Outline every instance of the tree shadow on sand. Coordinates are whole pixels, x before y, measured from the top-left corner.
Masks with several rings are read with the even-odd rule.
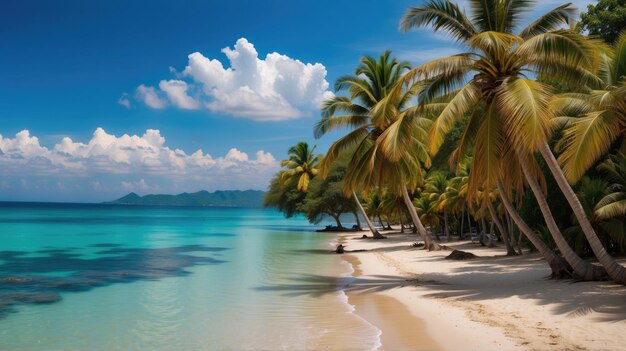
[[[422,285],[427,283],[439,285],[441,283],[431,282],[423,282],[411,278],[388,275],[376,275],[365,278],[327,276],[310,274],[291,278],[290,283],[267,285],[254,288],[258,291],[269,291],[282,292],[284,296],[305,296],[318,297],[342,290],[346,292],[361,293],[372,293],[385,291],[400,287]]]
[[[96,253],[104,256],[93,258],[82,258],[75,248],[47,248],[35,252],[11,251],[0,251],[0,319],[15,311],[12,307],[16,304],[53,303],[61,300],[61,292],[80,292],[119,283],[128,283],[140,280],[155,280],[168,277],[184,276],[191,273],[186,269],[198,265],[212,265],[226,262],[209,256],[209,254],[216,255],[227,248],[190,245],[168,248],[128,248],[115,244],[102,243],[91,246],[105,249]]]
[[[355,293],[375,293],[405,286],[418,286],[426,298],[461,300],[479,303],[485,300],[501,299],[516,296],[521,299],[531,299],[554,315],[565,315],[571,318],[581,317],[593,313],[593,320],[605,322],[618,322],[626,319],[626,287],[608,282],[578,282],[571,280],[548,280],[549,269],[541,259],[535,255],[529,255],[522,258],[499,256],[483,257],[463,262],[462,266],[450,269],[450,273],[427,273],[411,276],[380,275],[359,277],[342,277],[315,275],[310,274],[291,278],[288,283],[257,287],[257,291],[272,291],[281,292],[286,296],[309,296],[316,297],[342,290]],[[447,262],[442,256],[434,256],[426,258],[430,261]],[[425,258],[419,258],[420,262]]]
[[[626,306],[624,302],[626,295],[626,287],[609,282],[587,282],[571,280],[550,280],[548,276],[549,270],[541,259],[531,259],[522,264],[518,263],[506,265],[507,261],[514,261],[516,258],[502,257],[488,257],[464,263],[464,266],[453,269],[455,276],[451,279],[442,273],[436,274],[424,274],[429,279],[451,282],[462,281],[467,283],[454,283],[437,286],[432,293],[426,294],[426,297],[442,299],[455,299],[478,302],[487,300],[507,298],[514,295],[521,299],[530,299],[549,310],[553,315],[565,315],[571,318],[580,317],[595,312],[593,319],[605,322],[618,322],[626,319]],[[525,274],[529,274],[532,278],[519,278]],[[499,263],[496,267],[493,263]]]

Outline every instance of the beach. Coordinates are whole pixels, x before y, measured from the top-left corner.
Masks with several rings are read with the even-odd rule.
[[[451,251],[446,250],[429,252],[411,245],[419,238],[414,234],[384,233],[389,238],[382,240],[360,239],[364,232],[338,235],[348,251],[341,256],[353,266],[353,281],[345,289],[355,312],[382,330],[381,341],[383,350],[409,349],[422,350],[621,350],[626,342],[626,307],[623,302],[626,298],[626,287],[609,282],[579,282],[549,279],[549,268],[537,253],[526,253],[522,256],[506,257],[502,244],[490,249],[468,241],[454,241],[446,244],[451,248],[471,252],[478,256],[474,259],[458,261],[444,259]],[[368,250],[360,252],[347,252],[354,250]]]

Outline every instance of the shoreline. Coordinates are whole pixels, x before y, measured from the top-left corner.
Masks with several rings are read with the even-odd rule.
[[[465,242],[452,242],[448,246],[477,254],[477,259],[460,261],[444,260],[450,251],[428,252],[410,245],[417,240],[415,235],[387,231],[388,240],[360,239],[362,233],[338,233],[338,242],[347,246],[349,250],[368,250],[360,252],[347,252],[340,257],[353,266],[354,282],[343,288],[349,302],[355,308],[354,312],[381,330],[381,350],[405,349],[428,350],[619,350],[626,342],[626,307],[623,303],[626,298],[626,288],[609,282],[581,282],[548,280],[549,269],[536,253],[506,258],[503,247],[488,248]]]

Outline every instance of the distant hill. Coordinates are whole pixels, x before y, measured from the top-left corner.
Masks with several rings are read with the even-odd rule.
[[[143,205],[166,206],[214,206],[237,207],[261,207],[265,192],[257,190],[247,190],[243,191],[237,190],[228,190],[224,191],[216,191],[211,193],[207,191],[201,191],[193,193],[183,193],[176,195],[154,194],[140,196],[132,192],[114,201],[104,202],[106,204]]]

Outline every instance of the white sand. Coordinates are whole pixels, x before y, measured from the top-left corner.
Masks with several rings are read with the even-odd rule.
[[[439,348],[449,350],[626,350],[626,288],[609,282],[587,282],[557,281],[546,279],[551,271],[536,253],[515,257],[505,257],[503,247],[488,248],[467,242],[452,242],[449,247],[471,252],[481,257],[472,260],[456,261],[444,259],[451,251],[428,252],[411,246],[415,239],[413,234],[387,234],[390,238],[383,240],[360,239],[360,234],[341,234],[348,250],[365,249],[369,251],[347,254],[358,258],[355,274],[357,280],[348,289],[348,296],[359,293],[383,294],[396,299],[405,305],[413,316],[425,322],[415,328],[426,328],[429,337]],[[385,323],[381,321],[383,333],[383,349],[385,349]],[[359,313],[359,304],[357,300],[355,313]],[[416,339],[424,333],[416,331]],[[377,325],[376,319],[369,321]]]

